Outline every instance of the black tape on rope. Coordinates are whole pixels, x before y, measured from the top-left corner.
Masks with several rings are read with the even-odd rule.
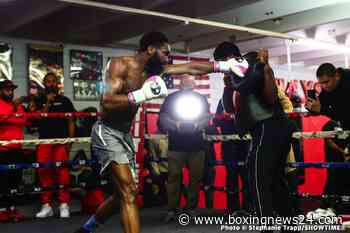
[[[287,163],[286,166],[294,168],[339,168],[343,168],[350,169],[350,163],[344,162],[295,162],[293,163]],[[215,166],[219,165],[223,165],[228,164],[233,166],[234,167],[241,166],[245,166],[246,164],[245,162],[241,161],[235,162],[237,161],[231,161],[215,160],[217,161],[213,161],[209,162],[209,165]]]
[[[71,161],[59,161],[43,163],[27,163],[7,164],[0,164],[0,172],[4,171],[20,169],[24,169],[35,168],[33,169],[42,168],[54,168],[67,167],[71,167],[79,165],[84,166],[90,166],[99,163],[95,160],[73,160],[75,161],[69,160]]]
[[[247,165],[246,164],[246,163],[242,161],[227,161],[221,160],[218,160],[214,161],[210,161],[209,164],[211,166],[225,165],[229,165],[233,167],[238,167]]]
[[[297,168],[335,168],[344,168],[349,169],[350,167],[350,163],[344,162],[305,162],[296,162],[294,163],[290,163],[286,164],[290,167]]]
[[[291,163],[287,163],[286,166],[294,168],[343,168],[350,169],[350,163],[344,162],[295,162]],[[214,161],[210,161],[207,163],[211,166],[215,166],[228,165],[235,167],[244,166],[247,164],[245,162],[241,161],[230,161],[220,160],[216,160]],[[167,158],[156,158],[150,157],[146,159],[145,160],[145,161],[150,162],[160,162],[167,161]]]
[[[315,195],[307,193],[293,193],[292,195],[297,197],[301,199],[308,200],[315,200],[319,201],[326,200],[334,200],[339,202],[343,202],[345,203],[350,202],[350,196],[346,195],[335,195],[337,194],[331,195],[324,194],[320,195]]]
[[[42,188],[44,187],[37,187],[37,186],[29,188],[24,188],[23,190],[15,189],[8,190],[8,192],[0,193],[0,198],[7,196],[11,196],[16,195],[20,196],[21,195],[25,195],[38,194],[46,192],[57,192],[63,189],[67,190],[77,188],[86,188],[88,184],[86,182],[82,182],[77,185],[73,186],[61,185],[56,185],[48,187]],[[97,187],[102,187],[108,184],[108,181],[106,180],[100,180]]]
[[[76,161],[60,161],[44,163],[28,163],[6,164],[0,164],[0,172],[19,169],[23,169],[34,168],[34,169],[41,168],[51,168],[68,167],[72,167],[78,165],[85,166],[89,166],[94,165],[99,163],[95,160],[78,160]],[[285,164],[289,167],[296,168],[343,168],[350,169],[350,163],[344,162],[295,162],[293,163],[289,163]],[[234,167],[243,166],[247,164],[242,161],[231,161],[217,160],[215,161],[210,161],[209,164],[211,166],[218,166],[227,164]],[[166,157],[159,159],[147,159],[147,161],[158,162],[167,161]]]

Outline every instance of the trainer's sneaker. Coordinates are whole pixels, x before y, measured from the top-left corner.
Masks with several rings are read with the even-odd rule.
[[[48,204],[44,204],[41,209],[40,212],[39,211],[36,215],[36,218],[45,218],[53,216],[54,214],[52,207]]]
[[[60,216],[60,218],[69,218],[70,216],[70,211],[69,207],[67,203],[62,203],[59,208]]]

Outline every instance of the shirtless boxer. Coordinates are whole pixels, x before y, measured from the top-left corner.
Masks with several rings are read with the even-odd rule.
[[[110,197],[99,207],[97,211],[76,233],[90,233],[100,224],[104,222],[116,211],[118,201],[120,201],[121,221],[125,233],[140,233],[139,215],[136,203],[137,187],[135,181],[135,151],[131,136],[129,133],[132,121],[138,109],[138,105],[147,100],[164,97],[167,95],[167,89],[165,83],[159,75],[163,73],[174,74],[188,74],[197,75],[204,74],[216,71],[233,72],[243,77],[247,67],[247,63],[244,59],[239,61],[232,59],[228,61],[212,63],[211,62],[197,63],[192,63],[177,65],[167,65],[170,48],[167,37],[163,34],[159,32],[151,32],[143,36],[140,41],[140,46],[139,53],[134,56],[115,57],[107,65],[105,80],[105,89],[101,99],[101,108],[103,115],[100,120],[96,122],[92,130],[92,153],[99,161],[101,165],[101,173],[108,174],[114,185],[114,194]]]

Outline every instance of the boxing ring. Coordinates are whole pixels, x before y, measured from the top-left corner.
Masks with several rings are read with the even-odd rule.
[[[297,195],[301,198],[318,200],[327,199],[335,199],[339,201],[350,202],[350,196],[344,195],[323,195],[322,192],[325,175],[325,169],[334,168],[345,168],[350,169],[350,163],[327,163],[320,161],[315,161],[315,142],[312,142],[308,145],[305,140],[318,140],[318,149],[323,149],[322,143],[319,139],[336,137],[343,139],[349,137],[350,131],[344,131],[339,129],[332,131],[295,132],[292,137],[299,140],[304,140],[304,155],[305,162],[288,163],[289,167],[305,169],[305,181],[303,185],[299,186],[299,191]],[[133,125],[133,134],[138,136],[135,140],[137,151],[136,158],[139,178],[138,183],[140,194],[137,202],[141,208],[144,205],[142,195],[145,178],[149,172],[144,168],[143,163],[146,153],[144,148],[147,140],[153,138],[166,138],[166,135],[154,134],[147,134],[146,129],[146,107],[142,107]],[[4,164],[0,165],[0,172],[6,172],[16,169],[29,169],[71,167],[78,166],[93,166],[97,164],[97,161],[93,159],[83,160],[58,161],[47,163],[32,163]],[[225,198],[226,186],[224,183],[225,173],[223,170],[224,161],[220,160],[220,156],[216,155],[216,160],[211,165],[216,167],[217,173],[216,180],[211,189],[215,191],[214,200],[214,208],[219,209],[225,209],[226,197]],[[27,145],[52,144],[66,144],[70,143],[83,144],[88,144],[91,142],[90,137],[81,137],[79,138],[38,139],[26,140],[18,140],[0,141],[0,145],[18,144]],[[54,117],[66,118],[71,117],[98,117],[100,113],[89,113],[77,112],[75,113],[41,113],[15,114],[11,117],[41,118]],[[17,189],[12,189],[7,193],[1,194],[0,198],[6,195],[16,195],[20,196],[38,194],[47,191],[56,191],[67,187],[57,186],[43,188],[39,186],[35,186],[30,189],[23,190]],[[250,135],[238,136],[240,135],[204,135],[202,136],[208,141],[213,141],[217,143],[222,141],[237,140],[250,140]],[[205,208],[203,191],[200,193],[199,208]],[[88,184],[84,183],[80,183],[76,186],[71,188],[83,188]],[[104,186],[108,185],[108,181],[101,179],[99,185]],[[237,164],[232,164],[232,166],[243,166],[242,162]],[[320,122],[326,122],[326,118],[321,118]],[[304,116],[306,120],[308,116]],[[186,173],[184,178],[186,180]],[[316,150],[316,153],[320,152]]]
[[[325,169],[336,169],[343,168],[350,169],[350,163],[325,163],[322,156],[316,158],[311,154],[316,153],[322,154],[323,146],[321,139],[326,138],[349,138],[350,131],[337,130],[333,131],[321,132],[319,127],[315,128],[305,120],[303,131],[294,133],[293,138],[300,140],[314,140],[310,142],[304,142],[304,161],[286,164],[290,167],[305,169],[305,182],[300,186],[297,194],[298,198],[314,200],[334,199],[343,202],[350,202],[350,195],[323,195],[322,191],[325,178]],[[269,36],[294,41],[307,39],[294,37],[284,33],[275,33],[268,31],[192,18],[141,10],[118,6],[111,7],[111,5],[91,1],[73,0],[59,0],[65,2],[116,11],[160,17],[182,22],[216,27],[223,29],[242,31],[265,36]],[[145,178],[149,172],[144,168],[145,148],[148,139],[155,138],[165,138],[165,135],[148,134],[146,126],[147,116],[147,109],[145,105],[137,115],[133,125],[132,132],[137,150],[136,159],[137,164],[139,195],[137,201],[140,207],[144,206],[143,194]],[[72,232],[75,228],[79,227],[87,216],[73,215],[72,219],[60,220],[53,218],[45,220],[34,220],[28,215],[28,221],[14,225],[5,224],[3,229],[11,229],[3,232],[52,232]],[[188,232],[200,232],[204,233],[218,231],[217,226],[210,226],[206,225],[184,228],[177,223],[167,224],[160,223],[161,219],[160,215],[166,211],[158,208],[152,209],[141,209],[141,220],[142,232],[150,232],[154,233],[161,232],[181,233]],[[7,172],[11,170],[22,169],[56,168],[82,166],[90,167],[98,165],[96,160],[91,160],[59,161],[48,163],[24,163],[0,165],[0,172]],[[219,146],[216,146],[216,161],[210,165],[215,166],[217,179],[211,189],[215,191],[214,208],[218,210],[226,209],[226,196],[227,192],[225,181],[224,161],[221,159]],[[36,146],[42,144],[67,144],[71,143],[89,145],[91,141],[90,137],[74,138],[42,139],[0,141],[0,145],[16,144]],[[74,113],[40,113],[14,114],[14,117],[39,118],[98,117],[100,113],[87,113],[78,112]],[[30,188],[22,189],[10,189],[8,193],[0,194],[0,198],[7,195],[16,196],[35,195],[47,191],[56,191],[68,187],[56,186],[44,188],[36,185]],[[206,140],[217,142],[233,140],[250,140],[249,135],[242,137],[238,135],[203,135]],[[120,224],[115,224],[116,217],[110,221],[103,227],[97,232],[112,232],[121,231]],[[199,207],[205,209],[203,189],[200,193]],[[83,182],[69,188],[84,188],[88,185]],[[101,179],[99,184],[102,188],[109,185],[108,181]],[[327,119],[320,119],[319,126]],[[231,166],[242,166],[245,164],[239,163]],[[61,226],[55,229],[51,226]],[[184,179],[188,179],[185,172]],[[47,227],[44,223],[49,223]]]

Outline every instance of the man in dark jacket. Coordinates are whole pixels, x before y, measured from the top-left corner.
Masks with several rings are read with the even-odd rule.
[[[350,129],[350,111],[348,111],[348,105],[343,103],[350,98],[350,75],[348,70],[340,68],[336,69],[335,66],[329,63],[325,63],[320,65],[316,73],[317,78],[322,90],[319,96],[315,99],[309,97],[306,104],[306,108],[313,113],[318,114],[325,115],[329,117],[335,121],[340,122],[340,126],[344,129]]]
[[[179,209],[179,205],[182,181],[182,170],[185,164],[189,169],[189,188],[185,210],[191,214],[195,214],[194,210],[197,206],[200,183],[203,175],[205,156],[205,143],[202,136],[202,131],[208,126],[209,120],[209,105],[206,98],[193,90],[194,84],[194,76],[187,76],[181,80],[181,90],[169,95],[165,100],[160,111],[159,126],[162,131],[168,133],[169,141],[168,166],[168,184],[167,188],[168,196],[168,213],[165,219],[167,222],[174,219]]]

